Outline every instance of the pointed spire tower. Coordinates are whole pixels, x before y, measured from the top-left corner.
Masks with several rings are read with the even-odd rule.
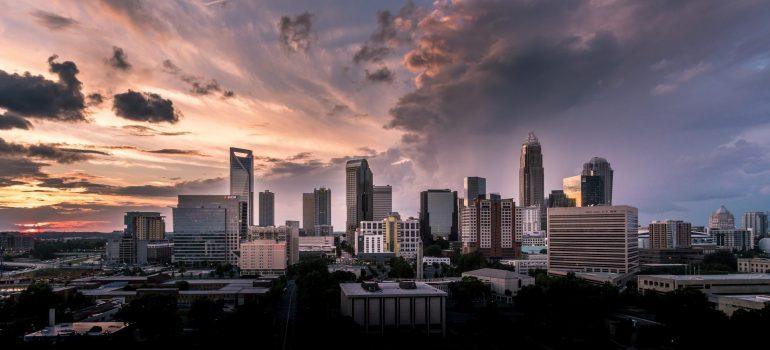
[[[521,147],[520,159],[519,182],[519,205],[523,206],[542,205],[544,201],[544,172],[542,158],[542,149],[538,139],[532,130],[528,134]]]

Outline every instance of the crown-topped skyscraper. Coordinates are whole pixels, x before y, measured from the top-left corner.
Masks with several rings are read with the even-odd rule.
[[[541,146],[534,132],[530,132],[522,145],[520,157],[519,186],[519,205],[523,206],[542,205],[544,200],[544,172]]]

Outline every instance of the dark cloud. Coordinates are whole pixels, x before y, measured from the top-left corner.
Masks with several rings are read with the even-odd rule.
[[[104,97],[102,94],[98,93],[91,93],[93,94],[89,94],[86,98],[88,102],[87,105],[92,106],[96,106],[101,105],[104,101]]]
[[[68,28],[78,24],[76,20],[56,14],[41,10],[37,10],[32,13],[32,15],[36,20],[36,21],[42,25],[52,30],[60,30]]]
[[[125,52],[122,48],[113,45],[113,53],[111,57],[106,60],[108,65],[118,70],[126,71],[131,69],[132,65],[127,61],[127,56]]]
[[[312,34],[312,25],[313,15],[307,11],[301,14],[293,17],[293,19],[289,16],[282,16],[278,24],[279,30],[279,39],[281,43],[288,51],[293,52],[301,51],[306,52],[309,48],[313,39]]]
[[[162,32],[168,30],[168,25],[157,17],[155,10],[147,7],[145,1],[141,0],[100,0],[99,2],[109,11],[123,19],[135,29],[140,30],[153,29]]]
[[[122,127],[122,129],[127,131],[130,135],[135,136],[177,136],[190,134],[190,132],[182,131],[177,132],[173,132],[161,131],[147,126],[139,125],[127,125]]]
[[[75,63],[70,61],[56,62],[57,56],[53,55],[48,60],[50,71],[58,76],[59,80],[56,82],[46,79],[42,76],[36,76],[26,73],[22,75],[16,74],[9,74],[4,71],[0,70],[0,107],[4,108],[23,117],[38,118],[65,121],[85,121],[83,112],[85,108],[84,97],[81,91],[81,83],[76,76],[79,72]]]
[[[6,113],[4,114],[0,114],[0,130],[9,130],[14,128],[28,130],[32,128],[32,124],[24,118],[18,115],[11,113]]]
[[[416,27],[420,12],[415,4],[410,0],[403,6],[399,10],[395,16],[386,10],[377,12],[377,27],[368,40],[356,52],[353,57],[354,63],[371,62],[379,62],[393,52],[395,47],[411,42],[411,35]]]
[[[40,181],[37,186],[47,188],[52,188],[62,190],[77,190],[87,193],[106,195],[114,195],[144,197],[174,197],[180,194],[191,194],[210,193],[213,188],[221,187],[221,184],[226,180],[223,178],[215,178],[195,180],[178,182],[170,185],[154,185],[120,186],[108,185],[94,182],[90,179],[81,177],[48,177]]]
[[[114,95],[113,108],[118,116],[131,120],[155,123],[165,122],[172,123],[176,123],[180,117],[180,113],[174,109],[173,103],[170,99],[165,99],[156,93],[138,92],[128,90],[127,92]]]
[[[159,149],[157,150],[148,150],[144,152],[159,154],[174,155],[181,155],[202,156],[208,156],[196,150],[169,149]]]
[[[365,117],[369,115],[367,113],[357,112],[352,109],[346,104],[339,103],[333,105],[331,109],[326,112],[326,117],[347,116],[351,116],[355,118]]]
[[[394,73],[390,71],[387,67],[382,67],[372,72],[368,71],[370,70],[365,70],[366,81],[367,80],[371,82],[392,82],[394,79]]]
[[[228,98],[232,97],[236,94],[231,90],[227,90],[220,85],[217,80],[213,79],[206,80],[205,78],[185,73],[185,72],[170,60],[167,59],[163,61],[162,67],[163,71],[169,74],[177,76],[182,81],[189,84],[191,93],[198,95],[208,95],[214,93],[221,93],[221,97]]]
[[[364,45],[355,53],[352,60],[356,63],[372,61],[375,62],[379,62],[393,52],[393,50],[387,47],[383,46],[379,46],[373,47],[369,45]]]
[[[57,163],[66,164],[92,159],[96,155],[102,155],[106,156],[110,154],[105,152],[94,150],[88,150],[62,147],[56,144],[47,144],[25,145],[10,142],[6,142],[4,139],[0,138],[0,155],[7,157],[25,157],[25,156],[47,160],[57,161]]]

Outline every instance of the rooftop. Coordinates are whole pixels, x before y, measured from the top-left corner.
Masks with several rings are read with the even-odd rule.
[[[110,335],[123,329],[127,326],[122,322],[76,322],[74,323],[64,323],[51,327],[47,327],[39,331],[25,335],[25,339],[43,337],[73,336],[86,335],[93,336]]]
[[[668,279],[676,281],[712,281],[735,280],[770,281],[770,274],[724,274],[720,275],[639,275],[639,278],[653,278]]]
[[[347,296],[445,296],[448,294],[423,282],[415,282],[416,288],[414,289],[403,289],[399,287],[399,283],[395,282],[382,282],[377,285],[379,285],[380,290],[373,292],[368,291],[363,288],[360,283],[341,283],[340,286],[342,293]]]
[[[462,275],[478,276],[482,277],[507,279],[512,278],[522,278],[523,276],[519,274],[512,271],[498,269],[484,268],[480,269],[466,272],[465,271]]]

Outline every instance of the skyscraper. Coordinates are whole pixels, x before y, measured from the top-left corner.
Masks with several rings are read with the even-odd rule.
[[[649,231],[650,249],[665,249],[688,248],[691,246],[691,235],[692,227],[691,223],[678,220],[669,220],[665,221],[654,221],[649,226]]]
[[[542,205],[544,201],[544,174],[542,152],[541,146],[537,138],[533,132],[530,132],[521,147],[519,178],[519,204],[523,206]]]
[[[587,176],[597,176],[601,177],[603,186],[603,202],[598,204],[612,205],[613,179],[613,170],[610,165],[610,164],[606,159],[599,157],[594,157],[588,162],[584,163],[583,168],[582,175]]]
[[[768,214],[765,212],[747,212],[743,214],[742,221],[742,227],[745,229],[750,229],[753,233],[755,239],[766,237],[768,232]]]
[[[174,228],[174,250],[173,261],[179,263],[187,265],[206,265],[212,263],[229,263],[234,265],[238,264],[238,252],[240,237],[246,237],[248,230],[248,202],[238,196],[208,195],[178,195],[178,206],[172,209]]]
[[[457,192],[446,189],[432,189],[421,192],[420,201],[420,214],[419,212],[420,225],[423,241],[432,237],[436,238],[440,237],[446,240],[454,241],[458,239],[458,229],[457,225],[458,221]]]
[[[388,217],[392,210],[392,187],[389,185],[382,186],[373,186],[373,221],[380,221]]]
[[[723,205],[720,208],[710,215],[709,220],[709,224],[708,228],[710,232],[712,229],[725,230],[731,230],[735,229],[735,222],[733,214]]]
[[[576,207],[576,200],[568,197],[563,190],[552,190],[550,195],[549,195],[547,204],[549,208],[558,207]]]
[[[230,147],[230,194],[239,196],[247,202],[248,208],[248,226],[255,224],[253,218],[254,214],[253,193],[254,195],[253,176],[253,156],[252,151],[238,148]]]
[[[575,201],[575,207],[582,207],[582,199],[581,186],[582,188],[581,179],[581,175],[575,175],[577,176],[568,177],[563,179],[563,191],[567,197]]]
[[[259,193],[259,226],[264,227],[275,226],[274,203],[275,198],[274,193],[268,190]]]
[[[581,204],[585,207],[605,204],[604,194],[605,194],[603,181],[601,176],[595,175],[581,175]]]
[[[636,208],[628,206],[597,206],[595,207],[565,208],[549,208],[548,213],[548,267],[549,275],[552,271],[573,272],[594,272],[626,274],[638,271],[639,261],[637,231],[638,233],[638,212]]]
[[[324,187],[318,189],[314,189],[314,199],[315,225],[318,226],[328,225],[332,225],[331,213],[332,209],[331,200],[331,190]]]
[[[306,235],[310,235],[314,234],[315,228],[315,193],[314,192],[310,193],[302,193],[302,227]]]
[[[356,229],[361,221],[371,221],[373,217],[373,175],[366,159],[357,159],[355,160],[349,160],[346,164],[346,209],[347,213],[346,230],[346,235],[348,239],[353,239]]]
[[[487,259],[515,258],[518,256],[520,244],[515,241],[515,213],[516,207],[513,199],[488,199],[478,198],[462,209],[463,225],[461,232],[463,251],[479,251]]]
[[[464,206],[468,206],[476,199],[480,196],[482,197],[486,196],[486,179],[482,177],[466,177],[464,180]]]

